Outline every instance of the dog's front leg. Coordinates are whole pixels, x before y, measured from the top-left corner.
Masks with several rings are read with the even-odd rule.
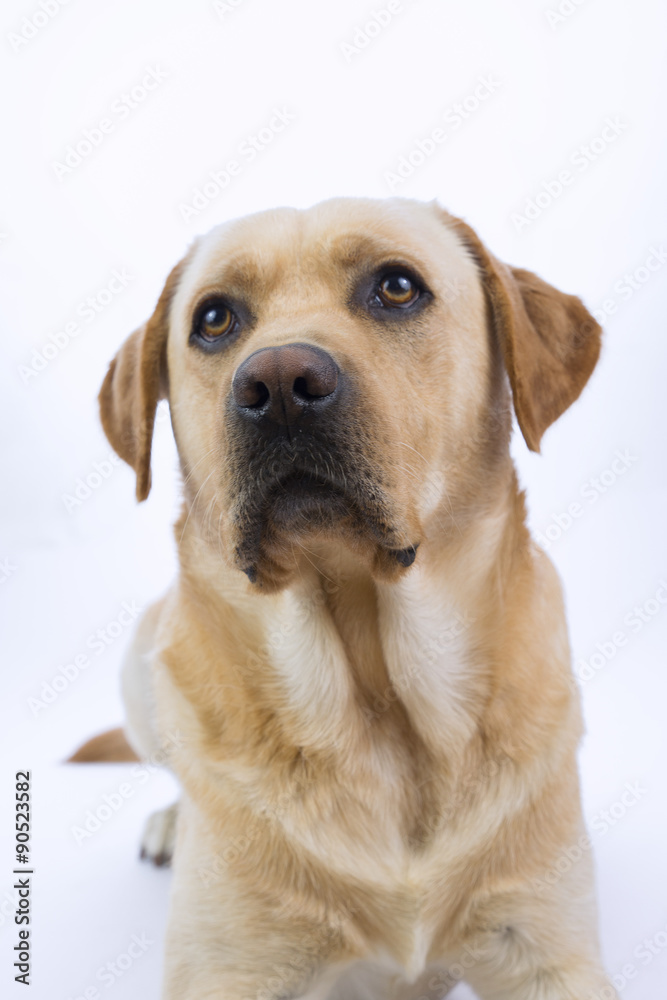
[[[221,835],[213,829],[185,794],[180,804],[170,912],[165,952],[164,1000],[324,1000],[349,957],[345,952],[340,925],[307,915],[292,892],[278,893],[271,873],[280,862],[279,856],[267,864],[268,844],[247,825]]]
[[[169,749],[179,741],[179,734],[160,734],[158,727],[153,675],[156,639],[164,601],[159,601],[149,608],[140,620],[131,644],[126,653],[122,669],[122,691],[126,714],[125,731],[128,740],[142,762],[152,767],[169,766]],[[159,866],[170,864],[173,855],[178,802],[170,806],[152,813],[146,822],[141,841],[141,857],[151,861]]]
[[[617,995],[598,962],[591,962],[579,954],[571,954],[555,965],[535,963],[532,968],[526,968],[521,958],[514,968],[511,960],[501,968],[494,963],[486,969],[479,969],[468,974],[467,979],[482,1000],[619,1000]]]
[[[539,889],[532,885],[491,895],[477,908],[476,921],[486,926],[486,931],[471,935],[465,949],[465,978],[483,1000],[619,1000],[603,969],[595,930],[597,919],[590,859],[584,856],[550,883],[543,881]]]

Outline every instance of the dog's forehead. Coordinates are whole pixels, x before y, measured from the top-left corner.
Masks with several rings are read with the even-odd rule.
[[[199,240],[183,278],[184,292],[191,294],[199,288],[218,285],[221,280],[256,293],[271,288],[278,279],[297,274],[328,280],[344,270],[369,261],[402,260],[419,268],[435,281],[439,274],[456,272],[459,278],[472,277],[474,266],[455,232],[446,222],[446,214],[435,205],[404,199],[338,199],[323,202],[309,209],[280,208],[236,219],[216,227]]]

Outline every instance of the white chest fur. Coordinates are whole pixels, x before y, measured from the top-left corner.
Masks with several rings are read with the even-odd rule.
[[[435,585],[418,564],[398,583],[378,586],[378,607],[384,656],[392,684],[404,703],[413,725],[431,748],[440,753],[463,746],[473,731],[474,719],[471,711],[479,680],[479,673],[471,653],[471,639],[476,619],[454,601],[439,584]]]

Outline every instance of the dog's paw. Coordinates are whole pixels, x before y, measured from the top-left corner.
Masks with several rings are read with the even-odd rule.
[[[150,860],[157,866],[163,866],[171,864],[174,851],[176,824],[179,803],[175,803],[171,806],[153,813],[147,818],[141,841],[140,858]]]

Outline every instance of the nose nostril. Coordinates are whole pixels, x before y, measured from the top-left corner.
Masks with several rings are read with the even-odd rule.
[[[304,402],[309,402],[329,397],[336,391],[338,380],[338,369],[332,359],[328,358],[324,362],[320,359],[315,359],[320,363],[306,365],[301,368],[302,374],[292,378],[292,393],[295,398]]]
[[[270,400],[270,391],[268,387],[264,382],[257,379],[247,378],[242,378],[234,380],[233,389],[233,394],[237,405],[245,410],[252,410],[261,409]]]
[[[262,408],[267,402],[269,400],[270,394],[268,387],[262,381],[257,381],[253,387],[252,402],[245,404],[251,408]]]
[[[295,379],[293,386],[293,391],[296,396],[306,401],[310,401],[321,397],[321,393],[313,393],[309,391],[307,379],[304,377],[299,377]]]

